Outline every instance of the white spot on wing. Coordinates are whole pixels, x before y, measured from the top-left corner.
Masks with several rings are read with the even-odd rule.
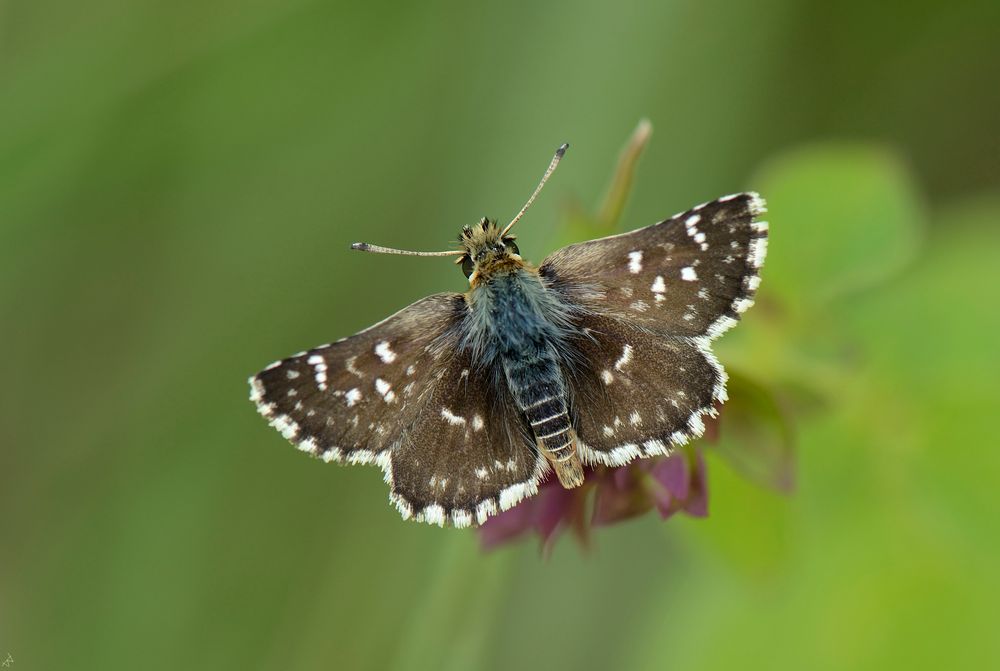
[[[325,391],[327,388],[327,374],[326,376],[327,366],[325,361],[321,355],[311,355],[306,362],[313,366],[315,372],[314,376],[318,387],[321,391]]]
[[[689,419],[688,424],[694,436],[699,437],[704,434],[705,428],[704,423],[699,414],[694,414]]]
[[[282,414],[271,420],[270,424],[275,428],[288,440],[293,440],[297,435],[299,431],[299,427],[297,423],[287,415]]]
[[[347,392],[346,391],[345,397],[348,407],[354,406],[362,397],[361,391],[357,388],[353,388]]]
[[[354,364],[357,358],[356,356],[352,356],[345,361],[345,368],[352,374],[358,377],[364,377],[365,374],[354,366]]]
[[[629,270],[632,274],[638,274],[642,269],[642,263],[643,253],[640,251],[633,251],[628,253],[629,262],[628,266]]]
[[[450,424],[455,425],[463,425],[467,422],[465,418],[454,414],[447,408],[442,408],[441,412],[441,416]]]
[[[604,370],[601,374],[602,379],[606,385],[610,385],[613,382],[614,378],[612,374],[609,370]]]
[[[621,371],[623,370],[625,365],[626,365],[631,361],[632,355],[632,348],[630,344],[625,344],[623,350],[621,357],[616,361],[615,365],[615,369]]]
[[[391,384],[381,378],[377,378],[375,382],[375,387],[378,392],[382,396],[386,403],[392,403],[395,398],[395,393],[392,391]]]
[[[390,347],[390,343],[386,341],[380,341],[375,348],[375,354],[383,361],[381,362],[388,364],[396,360],[396,355]]]
[[[445,520],[446,519],[444,510],[442,506],[435,504],[433,504],[424,509],[422,513],[423,520],[428,523],[440,526],[444,526]]]
[[[749,258],[753,267],[760,268],[763,264],[767,249],[767,238],[756,238],[751,241],[750,248]]]
[[[681,269],[681,278],[686,281],[697,281],[698,277],[696,272],[694,268],[690,266],[686,266]]]
[[[502,510],[508,509],[520,501],[528,494],[535,492],[528,490],[528,483],[518,483],[503,490],[500,495],[500,506]]]
[[[263,384],[257,377],[250,378],[251,390],[250,400],[255,403],[260,404],[263,398],[265,391]]]
[[[708,247],[705,234],[698,229],[697,226],[701,219],[700,215],[694,214],[687,218],[685,222],[686,230],[687,234],[693,238],[695,242],[699,244],[702,251],[708,250]]]
[[[651,287],[651,291],[655,293],[660,294],[664,293],[666,289],[665,284],[664,278],[662,276],[658,275],[655,280]]]
[[[477,414],[473,416],[472,425],[474,431],[478,432],[484,428],[484,421],[480,415]]]
[[[476,506],[476,518],[478,523],[481,524],[485,522],[489,515],[493,514],[497,511],[496,500],[494,499],[487,499]]]

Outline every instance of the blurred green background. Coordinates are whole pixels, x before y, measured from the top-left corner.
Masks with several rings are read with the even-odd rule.
[[[14,669],[591,669],[983,669],[1000,667],[1000,535],[996,292],[1000,282],[999,4],[995,2],[762,2],[343,3],[312,0],[112,1],[0,0],[0,301],[3,382],[0,396],[0,662],[10,654]],[[599,531],[589,554],[564,537],[546,561],[532,539],[483,554],[475,534],[400,521],[376,468],[327,466],[295,451],[257,416],[247,399],[246,376],[281,356],[355,332],[429,292],[463,289],[464,277],[447,261],[369,256],[347,250],[355,239],[426,250],[446,246],[465,222],[514,214],[560,141],[572,143],[566,160],[518,231],[523,252],[536,261],[571,237],[563,224],[573,204],[591,211],[601,200],[620,147],[641,116],[656,126],[621,226],[637,228],[722,194],[753,187],[769,200],[772,241],[758,305],[718,347],[723,362],[775,394],[793,421],[797,462],[794,494],[764,488],[718,455],[755,448],[727,431],[709,452],[710,518],[661,521],[652,515]]]

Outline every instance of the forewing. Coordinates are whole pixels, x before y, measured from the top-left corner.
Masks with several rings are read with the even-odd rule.
[[[374,462],[398,439],[400,431],[412,424],[453,352],[460,336],[459,327],[467,309],[461,294],[437,294],[418,301],[369,329],[331,344],[321,346],[274,363],[251,379],[251,398],[270,423],[299,448],[329,461]]]
[[[433,523],[462,526],[482,522],[491,512],[506,508],[535,491],[545,469],[505,388],[497,384],[490,371],[474,371],[469,352],[461,350],[462,326],[468,309],[461,294],[440,294],[423,299],[357,335],[280,360],[250,379],[251,397],[264,417],[298,448],[327,461],[379,464],[391,486],[391,498],[404,516]]]
[[[704,431],[703,415],[715,416],[715,403],[725,401],[725,373],[702,339],[665,337],[619,319],[605,316],[595,316],[587,320],[587,326],[574,345],[581,355],[581,363],[575,366],[569,376],[573,400],[574,421],[584,462],[594,464],[621,465],[640,457],[668,454],[672,449],[702,435]]]
[[[584,305],[590,310],[623,319],[661,333],[680,336],[713,338],[732,326],[743,312],[751,306],[759,281],[758,273],[766,255],[767,224],[755,219],[765,211],[764,201],[756,193],[740,193],[706,203],[659,223],[627,233],[572,245],[556,251],[543,262],[539,270],[552,289],[559,292],[569,301]]]

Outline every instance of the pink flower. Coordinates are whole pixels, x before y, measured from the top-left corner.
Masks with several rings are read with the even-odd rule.
[[[588,545],[591,527],[609,525],[644,514],[655,508],[664,520],[679,512],[698,517],[707,516],[707,488],[705,464],[700,447],[686,447],[668,456],[641,460],[621,467],[593,467],[586,470],[584,485],[572,490],[564,489],[554,477],[543,482],[537,495],[488,520],[480,528],[481,540],[484,548],[490,549],[533,531],[541,538],[543,552],[548,552],[561,531],[571,529],[583,547]]]

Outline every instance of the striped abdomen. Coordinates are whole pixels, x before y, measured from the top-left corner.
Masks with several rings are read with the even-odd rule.
[[[553,460],[565,460],[575,453],[574,437],[568,411],[565,386],[560,368],[551,352],[542,351],[514,357],[503,356],[504,370],[510,390],[517,405],[524,413],[537,440]]]

